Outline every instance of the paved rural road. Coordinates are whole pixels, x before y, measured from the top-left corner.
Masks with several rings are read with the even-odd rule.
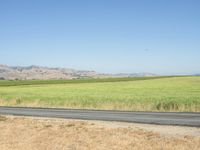
[[[26,116],[47,117],[60,118],[73,119],[94,120],[112,121],[131,122],[142,123],[155,124],[170,125],[191,126],[196,127],[200,127],[200,113],[170,113],[148,112],[141,112],[119,111],[112,111],[90,110],[68,109],[59,109],[39,108],[35,108],[13,107],[1,107],[0,105],[0,114],[14,115],[21,116]]]

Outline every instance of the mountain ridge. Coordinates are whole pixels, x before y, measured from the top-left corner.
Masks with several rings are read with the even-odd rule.
[[[3,80],[38,80],[57,79],[71,79],[90,78],[97,78],[116,77],[137,77],[152,76],[156,76],[156,74],[148,73],[135,73],[125,74],[127,73],[111,74],[99,73],[95,71],[89,70],[80,70],[65,68],[53,67],[35,66],[37,65],[25,66],[10,66],[2,64],[0,64],[0,79]]]

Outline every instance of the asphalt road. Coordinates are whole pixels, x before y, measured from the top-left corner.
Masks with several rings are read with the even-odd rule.
[[[172,113],[174,112],[167,113],[161,112],[163,113],[155,112],[141,112],[119,111],[113,111],[95,110],[91,110],[71,109],[67,109],[39,108],[35,108],[13,107],[1,107],[0,105],[0,114],[10,115],[25,116],[46,117],[60,118],[71,119],[93,120],[113,121],[128,122],[142,123],[151,124],[172,125],[187,126],[200,127],[200,113]]]

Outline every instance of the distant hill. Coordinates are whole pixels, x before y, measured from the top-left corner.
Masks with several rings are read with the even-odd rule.
[[[4,65],[0,65],[0,77],[1,79],[12,80],[25,80],[42,79],[40,80],[47,79],[68,79],[87,78],[96,78],[103,77],[107,76],[105,74],[101,74],[94,71],[86,71],[70,69],[62,68],[55,68],[36,66],[31,66],[25,67],[15,66],[15,67]]]
[[[152,76],[156,76],[155,74],[147,73],[143,73],[125,74],[106,74],[98,73],[94,71],[88,71],[71,69],[63,68],[55,68],[36,66],[27,66],[29,67],[14,66],[0,65],[0,80],[36,80],[59,79],[70,79],[89,78],[96,78],[115,77],[127,77]]]
[[[113,77],[142,77],[155,76],[159,76],[157,74],[147,73],[121,73],[117,74],[112,74]]]

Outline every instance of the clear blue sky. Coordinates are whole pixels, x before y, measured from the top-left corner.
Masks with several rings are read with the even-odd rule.
[[[101,72],[149,72],[161,74],[200,73],[200,0],[90,0],[16,0],[0,0],[0,64],[17,65],[35,65],[72,68],[78,69],[95,70]]]

